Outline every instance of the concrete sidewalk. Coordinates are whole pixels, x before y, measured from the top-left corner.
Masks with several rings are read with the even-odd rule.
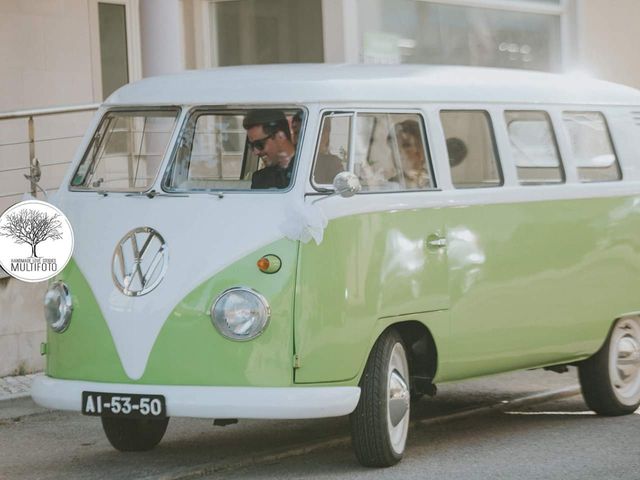
[[[43,375],[42,373],[36,373],[20,376],[12,376],[0,378],[0,401],[9,400],[30,396],[31,383],[36,376]]]

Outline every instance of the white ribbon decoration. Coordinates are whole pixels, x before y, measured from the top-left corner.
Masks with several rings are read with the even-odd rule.
[[[313,239],[318,246],[322,242],[323,238],[324,230],[328,224],[328,219],[320,207],[314,204],[295,204],[285,212],[285,219],[280,228],[285,237],[297,241],[307,243]]]

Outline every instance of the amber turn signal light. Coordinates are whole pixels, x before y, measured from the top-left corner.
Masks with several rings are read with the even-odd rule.
[[[280,258],[275,255],[270,255],[264,256],[257,261],[257,266],[260,271],[264,273],[271,274],[278,272],[280,269],[282,264]]]

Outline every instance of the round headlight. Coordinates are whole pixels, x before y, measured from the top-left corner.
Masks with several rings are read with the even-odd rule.
[[[270,308],[265,298],[256,291],[246,288],[237,287],[226,290],[216,300],[211,310],[212,323],[223,336],[235,340],[249,340],[259,336],[266,327],[270,317]]]
[[[68,328],[73,310],[72,301],[67,285],[59,281],[50,285],[45,295],[44,300],[45,317],[52,330],[58,333],[62,333]]]

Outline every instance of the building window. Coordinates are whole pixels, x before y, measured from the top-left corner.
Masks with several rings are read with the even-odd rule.
[[[102,94],[105,99],[116,90],[129,82],[129,76],[127,46],[126,4],[98,3],[98,13],[100,44],[100,54],[102,85]]]
[[[448,4],[446,0],[435,2],[420,0],[360,0],[360,17],[362,21],[362,55],[364,63],[405,63],[450,64],[527,69],[545,71],[560,71],[562,66],[561,45],[561,17],[563,9],[558,0],[547,0],[529,1],[525,10],[518,1],[486,2],[484,6],[479,2],[477,7],[457,4]]]
[[[291,63],[323,62],[323,36],[321,0],[232,0],[230,1],[212,1],[209,11],[210,17],[212,65],[222,66],[248,64]]]

